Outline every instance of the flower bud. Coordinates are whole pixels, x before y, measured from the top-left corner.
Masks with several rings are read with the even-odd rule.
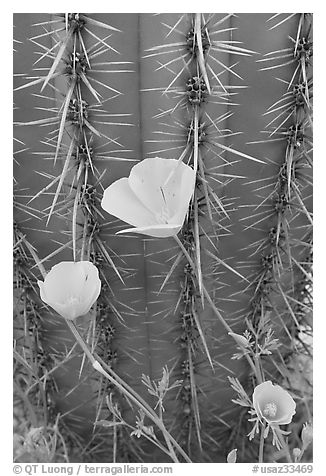
[[[237,449],[233,449],[232,452],[231,450],[227,456],[227,463],[236,463],[237,457]]]
[[[297,462],[301,455],[301,451],[300,448],[295,447],[294,449],[293,447],[292,453],[293,451],[294,462]]]
[[[63,317],[67,319],[72,320],[87,313],[95,302],[100,294],[101,284],[99,277],[98,270],[95,265],[88,261],[80,261],[78,262],[62,262],[52,267],[51,271],[45,277],[44,282],[38,281],[41,299]]]
[[[233,337],[237,344],[241,347],[247,347],[249,346],[249,342],[247,338],[242,335],[237,334],[232,332],[228,332],[228,334],[232,337]]]
[[[313,428],[311,423],[305,423],[303,426],[303,428],[301,434],[301,439],[303,444],[303,448],[306,449],[313,440]]]

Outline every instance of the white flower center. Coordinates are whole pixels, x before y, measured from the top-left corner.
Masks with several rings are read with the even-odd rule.
[[[277,412],[277,407],[275,403],[271,402],[266,404],[263,410],[263,414],[267,417],[275,417]]]

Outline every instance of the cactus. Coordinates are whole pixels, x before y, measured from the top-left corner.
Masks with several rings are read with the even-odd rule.
[[[302,424],[311,420],[311,381],[305,373],[311,357],[312,201],[312,14],[148,14],[18,14],[14,15],[16,48],[15,52],[14,247],[15,347],[14,396],[27,424],[18,423],[21,441],[16,456],[17,461],[150,462],[250,462],[262,456],[258,438],[247,439],[253,425],[247,417],[254,386],[270,379],[287,389],[296,401],[296,410],[287,439],[287,456],[300,445]],[[100,207],[104,190],[113,182],[128,175],[133,166],[144,159],[157,157],[182,161],[196,170],[196,183],[185,222],[178,235],[160,238],[133,233],[117,235],[126,225]],[[89,260],[99,269],[102,287],[96,307],[70,325],[40,300],[37,282],[58,262]],[[282,441],[275,449],[269,436],[265,442],[265,457],[272,461],[282,459]],[[77,331],[87,346],[82,349],[74,342]],[[103,372],[94,371],[94,354]],[[306,459],[312,458],[305,446]]]

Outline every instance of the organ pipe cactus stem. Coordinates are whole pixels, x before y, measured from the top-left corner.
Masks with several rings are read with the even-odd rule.
[[[25,372],[32,369],[27,390],[31,403],[43,402],[47,424],[56,414],[63,426],[85,444],[80,460],[141,461],[171,461],[224,462],[227,452],[238,447],[239,461],[268,458],[269,447],[256,448],[252,443],[242,444],[247,424],[232,400],[227,375],[234,375],[232,388],[243,384],[242,403],[251,408],[243,394],[268,379],[283,382],[292,372],[283,356],[290,349],[289,359],[296,358],[291,348],[301,353],[298,333],[304,325],[310,329],[311,289],[312,91],[312,16],[308,14],[104,14],[33,14],[34,31],[30,35],[30,17],[17,13],[15,33],[17,37],[15,91],[17,137],[15,157],[15,217],[23,232],[16,240],[27,255],[15,254],[15,291],[19,304],[15,314],[16,364]],[[194,172],[194,186],[175,230],[169,229],[165,239],[132,233],[116,236],[123,224],[101,210],[100,195],[120,177],[128,177],[132,166],[158,156],[173,162],[161,188],[162,196],[173,182],[178,187],[181,168],[188,167]],[[75,326],[67,332],[65,320],[52,318],[38,300],[36,280],[48,267],[71,258],[91,261],[98,267],[102,288],[91,323],[85,331]],[[165,365],[172,366],[171,375],[184,378],[181,387],[164,396],[164,423],[141,382],[143,372],[154,382]],[[107,393],[113,398],[121,416],[99,429],[96,423],[108,418]],[[310,420],[305,388],[297,389],[299,419]],[[143,436],[147,418],[159,435],[157,442],[135,437]],[[236,345],[245,324],[249,345]],[[141,414],[134,427],[134,413],[139,409]],[[75,451],[68,439],[68,457]],[[164,205],[158,218],[166,219]],[[49,374],[58,391],[54,394]],[[170,211],[182,202],[176,199]]]

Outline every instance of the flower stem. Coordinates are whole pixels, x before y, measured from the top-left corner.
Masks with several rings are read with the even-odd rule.
[[[288,463],[292,463],[292,460],[288,445],[285,440],[283,435],[280,430],[280,432],[278,432],[278,437],[281,443],[282,447],[285,451],[285,455]]]
[[[212,299],[205,286],[202,281],[202,291],[204,295],[209,303],[212,309],[228,333],[233,332],[232,330],[216,307]],[[254,355],[254,362],[248,354],[244,353],[244,355],[253,371],[259,384],[264,381],[260,366],[259,359],[259,355]],[[191,266],[196,275],[199,281],[198,271],[193,260],[178,236],[174,236],[175,241],[177,242],[187,260]]]
[[[202,291],[214,312],[228,333],[233,332],[232,330],[216,307],[211,297],[203,283],[202,284]],[[251,358],[245,352],[244,354],[258,381],[258,383],[262,383],[263,381],[259,365],[255,358],[255,365]],[[178,244],[195,273],[198,277],[197,269],[190,255],[179,238],[175,235],[174,238]]]
[[[258,354],[255,354],[254,357],[255,369],[255,373],[257,380],[258,384],[259,384],[263,383],[264,379],[262,373],[260,363],[260,359]]]
[[[112,382],[116,385],[120,383],[124,392],[124,388],[125,390],[135,397],[133,399],[139,407],[149,416],[155,424],[160,427],[161,431],[163,431],[162,428],[164,428],[166,433],[175,447],[189,464],[191,461],[187,455],[180,446],[168,432],[165,428],[162,421],[159,420],[157,415],[144,399],[140,396],[125,382],[96,354],[95,355],[97,360],[101,365],[102,367],[106,368],[109,374],[111,374],[114,379]]]
[[[264,435],[266,426],[265,422],[262,422],[261,434],[260,435],[259,453],[259,463],[263,463],[263,459],[264,441],[265,440]]]
[[[259,381],[259,373],[257,376],[257,368],[252,359],[247,353],[244,353],[244,355],[246,358],[254,374],[255,375],[258,382],[258,383],[262,383],[262,381]]]
[[[163,422],[159,418],[155,412],[148,406],[146,402],[113,372],[111,368],[104,364],[109,371],[110,372],[106,372],[99,361],[103,362],[102,359],[95,358],[79,333],[73,321],[65,319],[65,321],[84,352],[95,370],[105,377],[118,388],[121,392],[135,403],[138,407],[142,409],[145,413],[159,428],[161,430],[169,450],[170,457],[174,462],[178,463],[179,461],[175,453],[172,443],[188,463],[192,463],[187,455],[166,429]]]
[[[76,340],[79,344],[93,366],[96,361],[96,360],[90,351],[87,345],[79,333],[75,325],[72,320],[65,319],[65,320],[67,324],[74,336]]]
[[[154,420],[151,412],[150,412],[142,406],[142,408],[150,419],[155,422],[162,432],[167,445],[169,449],[170,456],[174,462],[178,463],[179,461],[175,453],[170,440],[169,435],[167,435],[167,431],[162,421],[156,417]],[[122,391],[132,400],[138,405],[140,404],[137,399],[125,388],[115,381],[111,375],[105,371],[99,362],[95,361],[93,364],[93,368],[107,378],[110,382],[114,384]]]

